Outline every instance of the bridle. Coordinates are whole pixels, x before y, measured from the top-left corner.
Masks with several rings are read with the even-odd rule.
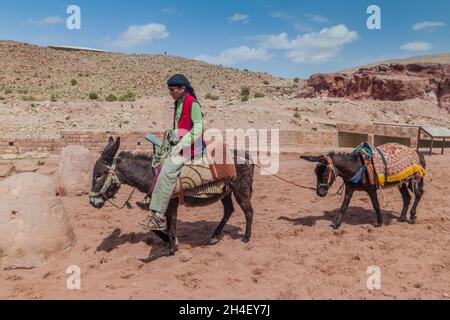
[[[327,175],[327,182],[324,184],[319,184],[319,186],[326,187],[327,189],[327,190],[331,188],[331,185],[333,181],[333,174],[335,179],[336,175],[337,176],[336,172],[332,159],[327,155],[322,156],[326,159],[327,163],[326,165],[328,174]]]
[[[112,186],[120,187],[122,183],[119,179],[116,174],[116,168],[118,160],[118,157],[115,157],[114,159],[111,167],[108,166],[109,170],[108,175],[100,191],[96,193],[92,191],[89,195],[89,198],[99,198],[105,195],[109,188]]]

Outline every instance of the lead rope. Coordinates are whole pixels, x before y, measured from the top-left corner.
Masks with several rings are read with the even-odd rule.
[[[292,182],[281,177],[277,175],[272,175],[280,180],[297,187],[309,190],[316,191],[318,190],[316,188],[308,187]],[[268,173],[272,173],[266,169],[265,169],[260,166],[261,165],[255,164],[255,166]]]

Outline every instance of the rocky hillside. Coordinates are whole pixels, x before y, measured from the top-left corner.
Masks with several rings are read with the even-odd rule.
[[[450,110],[450,64],[415,63],[417,64],[401,64],[379,65],[374,67],[362,68],[353,73],[318,74],[312,75],[308,81],[307,86],[299,95],[299,97],[308,98],[322,96],[348,98],[354,100],[368,99],[390,101],[400,101],[419,98],[424,99],[435,100],[438,106],[446,108]]]
[[[266,73],[256,73],[218,66],[178,57],[157,55],[135,55],[81,51],[69,51],[54,49],[10,41],[0,41],[0,97],[21,100],[37,101],[41,100],[68,101],[89,100],[89,93],[96,93],[99,100],[104,100],[108,97],[127,100],[139,98],[167,95],[166,81],[173,73],[184,73],[189,77],[200,95],[204,96],[208,94],[214,97],[226,98],[239,95],[243,86],[248,86],[256,89],[252,91],[270,92],[274,86],[283,86],[287,81],[272,76]],[[90,96],[95,99],[95,94]]]

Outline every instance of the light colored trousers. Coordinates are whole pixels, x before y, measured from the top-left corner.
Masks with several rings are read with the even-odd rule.
[[[178,156],[176,157],[171,157],[165,160],[154,189],[151,197],[150,210],[157,212],[162,217],[164,217],[176,186],[178,177],[184,165],[192,159],[183,157]]]

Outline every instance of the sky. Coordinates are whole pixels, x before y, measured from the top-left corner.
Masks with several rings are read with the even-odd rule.
[[[112,51],[142,54],[170,54],[252,71],[267,72],[277,76],[289,78],[305,78],[316,72],[333,72],[382,60],[445,52],[450,52],[450,0],[372,0],[324,0],[320,1],[292,0],[279,1],[269,0],[197,0],[187,1],[175,0],[155,1],[131,0],[38,0],[2,0],[0,4],[0,39],[18,41],[41,45],[66,45],[88,47]],[[73,4],[80,8],[80,29],[69,29],[66,24],[71,15],[67,13],[67,8]],[[366,13],[370,5],[377,5],[380,11],[381,29],[368,29],[367,21],[374,12]]]

